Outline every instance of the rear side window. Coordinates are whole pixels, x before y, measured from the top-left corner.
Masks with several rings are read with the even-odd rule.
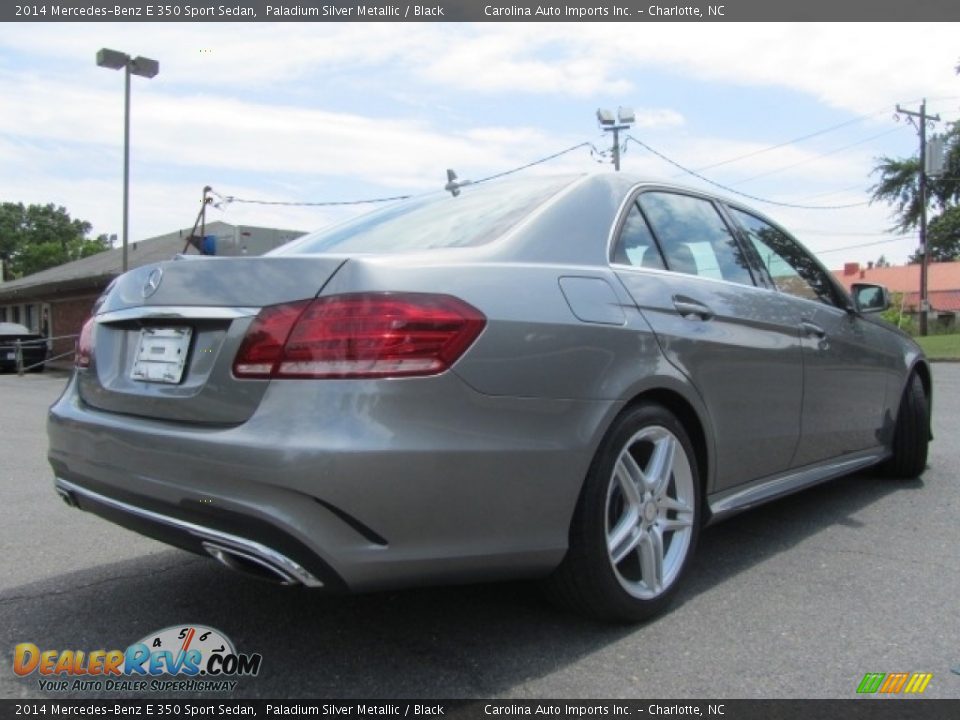
[[[746,257],[731,231],[713,204],[702,198],[667,192],[648,192],[640,195],[638,202],[660,244],[668,269],[672,271],[749,285],[753,284]]]
[[[637,206],[633,205],[624,222],[616,245],[614,249],[613,262],[620,264],[659,269],[666,269],[661,254],[642,214]]]
[[[500,237],[540,206],[576,180],[578,175],[559,178],[535,178],[464,187],[459,197],[453,197],[446,193],[400,203],[307,235],[270,253],[272,255],[338,253],[392,253],[482,245]]]
[[[791,238],[777,228],[754,216],[734,208],[730,208],[731,213],[738,222],[742,224],[751,243],[757,252],[778,290],[794,296],[831,305],[836,304],[830,281],[814,259]]]

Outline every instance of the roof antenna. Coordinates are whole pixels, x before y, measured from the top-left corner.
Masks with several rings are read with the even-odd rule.
[[[448,181],[444,187],[445,190],[450,192],[454,198],[460,194],[460,188],[473,182],[469,180],[458,181],[456,172],[452,169],[447,169],[447,179]]]

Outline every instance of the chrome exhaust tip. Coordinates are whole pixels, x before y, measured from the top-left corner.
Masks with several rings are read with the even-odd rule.
[[[269,559],[249,551],[227,546],[209,541],[202,541],[202,547],[210,556],[229,569],[255,578],[285,585],[301,585],[300,580],[280,566]]]
[[[70,491],[58,486],[55,486],[55,490],[60,497],[67,506],[73,508],[79,508],[79,504],[74,496]]]

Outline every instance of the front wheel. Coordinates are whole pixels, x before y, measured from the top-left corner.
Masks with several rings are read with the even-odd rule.
[[[893,478],[912,479],[920,475],[926,467],[930,434],[930,421],[929,404],[921,379],[914,373],[909,380],[903,394],[897,418],[892,446],[892,456],[883,467],[886,475]]]
[[[571,524],[569,550],[562,564],[547,581],[548,590],[560,600],[578,610],[606,620],[637,621],[658,613],[668,604],[695,548],[700,523],[700,480],[695,454],[685,429],[671,412],[659,405],[649,404],[629,409],[616,420],[600,447],[589,471]]]

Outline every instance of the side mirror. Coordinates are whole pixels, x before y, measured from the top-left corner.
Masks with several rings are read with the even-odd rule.
[[[861,283],[856,283],[851,286],[851,293],[854,307],[858,312],[865,313],[876,313],[886,311],[891,305],[890,296],[886,287],[880,285]]]

